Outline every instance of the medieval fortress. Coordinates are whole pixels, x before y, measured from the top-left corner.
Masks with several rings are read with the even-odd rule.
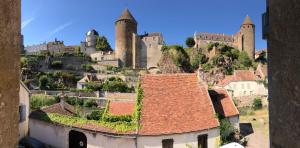
[[[158,32],[150,33],[146,33],[142,35],[137,35],[138,23],[128,9],[125,9],[119,18],[115,22],[115,51],[96,51],[96,40],[99,33],[93,29],[87,32],[86,35],[85,41],[81,42],[80,47],[81,52],[91,57],[93,61],[96,61],[99,66],[103,68],[108,65],[119,67],[130,67],[134,69],[148,69],[157,68],[157,64],[162,56],[161,48],[165,43],[162,34]],[[212,52],[216,53],[215,47],[212,51],[206,51],[209,44],[216,43],[222,43],[236,48],[247,53],[250,58],[254,59],[255,49],[255,26],[248,15],[241,26],[239,31],[234,35],[203,33],[194,33],[195,49],[202,49],[203,52],[210,57],[213,55]],[[51,42],[39,45],[28,46],[24,49],[29,51],[48,50],[47,47],[51,47],[51,52],[65,52],[65,47],[62,42],[55,40],[55,42]]]
[[[241,51],[246,51],[249,56],[249,57],[253,59],[254,58],[255,50],[255,26],[248,15],[247,15],[242,25],[241,26],[239,31],[234,35],[217,34],[205,33],[195,33],[194,35],[194,39],[196,43],[194,48],[206,49],[209,44],[214,43],[220,43],[228,45],[238,49]],[[207,52],[209,51],[205,51],[203,52]]]

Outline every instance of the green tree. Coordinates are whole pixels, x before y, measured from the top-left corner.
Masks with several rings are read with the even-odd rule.
[[[189,37],[185,40],[187,41],[185,42],[188,47],[190,48],[194,47],[195,43],[195,41],[193,37]]]
[[[251,67],[252,65],[252,61],[249,57],[247,53],[244,51],[242,51],[239,56],[238,59],[238,60],[240,63],[241,64],[245,67]]]
[[[112,51],[111,47],[108,41],[107,42],[107,38],[103,36],[98,36],[96,39],[96,50],[101,51]]]
[[[48,89],[49,88],[49,84],[50,80],[49,79],[46,75],[44,75],[40,77],[39,80],[39,85],[40,89]]]
[[[194,70],[198,68],[199,64],[205,64],[208,60],[208,58],[203,54],[199,53],[195,56],[192,56],[191,59],[191,65],[193,70],[194,68]]]

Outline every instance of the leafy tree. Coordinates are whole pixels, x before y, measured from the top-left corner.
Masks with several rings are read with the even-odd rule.
[[[75,52],[76,54],[80,54],[81,53],[81,49],[79,45],[78,47],[75,47]]]
[[[195,43],[195,41],[193,37],[189,37],[185,40],[187,41],[185,42],[188,47],[190,48],[194,47]]]
[[[107,38],[103,36],[98,36],[96,39],[96,50],[101,51],[112,51],[111,47],[108,41],[107,42]]]
[[[194,68],[194,70],[198,68],[199,64],[205,64],[208,60],[208,58],[203,54],[199,53],[195,56],[191,57],[191,65],[193,70]]]
[[[244,51],[242,51],[239,56],[238,59],[238,60],[240,63],[241,64],[245,67],[251,67],[252,65],[252,61],[249,57],[247,53]]]
[[[49,82],[50,82],[49,78],[45,75],[44,75],[40,77],[39,80],[39,87],[42,89],[48,89],[49,87]]]

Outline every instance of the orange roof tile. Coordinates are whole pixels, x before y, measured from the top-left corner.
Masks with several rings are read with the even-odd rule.
[[[211,100],[208,94],[208,90],[198,82],[197,74],[163,74],[161,75],[143,75],[141,78],[141,85],[143,89],[143,95],[141,115],[140,123],[141,127],[139,131],[139,135],[153,135],[170,134],[190,132],[203,130],[218,127],[219,125],[218,119],[215,116],[215,114]]]
[[[230,82],[241,81],[255,81],[256,79],[256,77],[253,71],[249,70],[235,70],[234,74],[232,75],[227,75],[224,79],[220,81],[217,85],[221,86],[225,86],[229,84]]]
[[[134,109],[135,103],[133,102],[126,102],[116,101],[112,101],[114,102],[110,102],[109,107],[109,113],[113,115],[132,115],[134,111]]]
[[[236,107],[233,101],[229,95],[228,94],[226,90],[222,89],[214,89],[210,91],[210,95],[213,101],[214,107],[217,113],[223,115],[225,117],[229,117],[239,115],[239,112]]]

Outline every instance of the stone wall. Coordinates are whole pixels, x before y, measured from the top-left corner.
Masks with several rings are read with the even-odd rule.
[[[1,124],[0,133],[0,146],[3,148],[8,148],[17,147],[18,141],[18,124],[19,118],[18,114],[19,98],[19,73],[20,65],[19,67],[20,60],[21,34],[20,27],[21,29],[21,13],[20,0],[0,0],[0,29],[1,27],[0,36],[0,52],[1,50],[0,59],[0,116],[0,126]]]
[[[268,68],[270,107],[270,129],[271,147],[277,148],[290,147],[299,147],[300,145],[299,137],[300,129],[300,121],[299,123],[300,115],[300,67],[299,69],[300,61],[300,24],[300,0],[269,0],[269,33],[267,38],[268,40]]]

